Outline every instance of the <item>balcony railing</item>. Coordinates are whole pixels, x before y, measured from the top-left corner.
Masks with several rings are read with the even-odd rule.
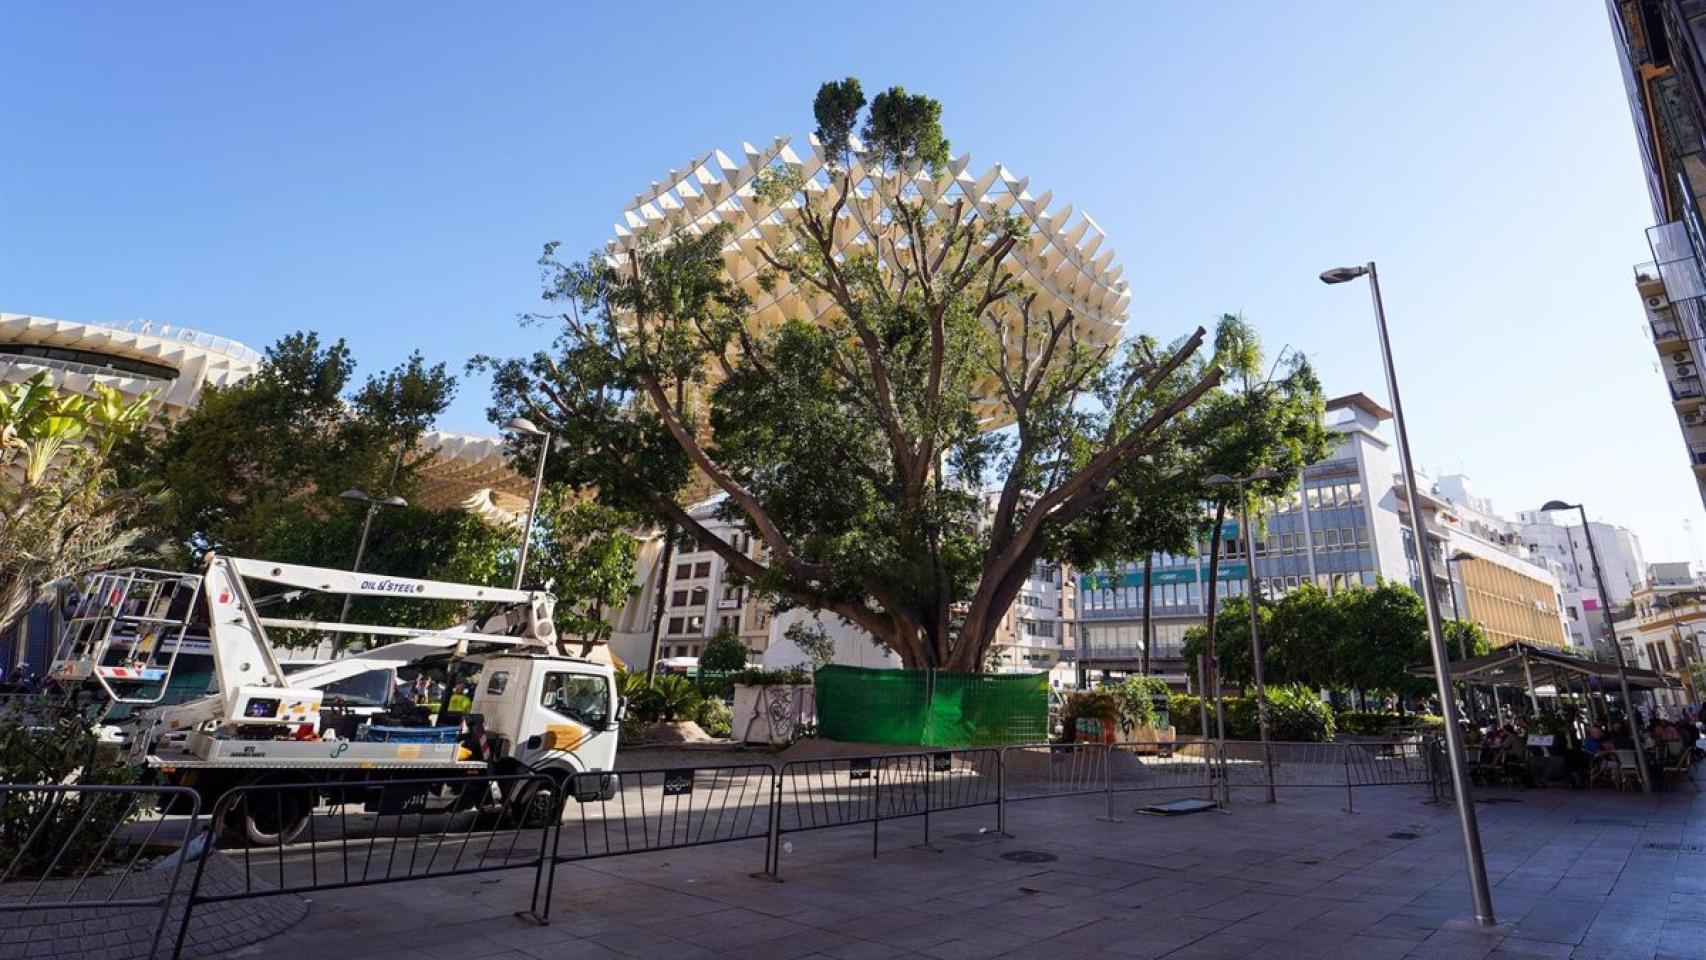
[[[1702,389],[1699,379],[1688,379],[1671,384],[1670,389],[1674,400],[1678,401],[1699,398],[1706,394]]]
[[[1650,261],[1633,266],[1634,275],[1637,283],[1650,283],[1661,282],[1662,278],[1657,263]]]
[[[1669,321],[1653,321],[1651,325],[1652,334],[1655,341],[1661,342],[1681,340],[1684,336],[1679,325]]]

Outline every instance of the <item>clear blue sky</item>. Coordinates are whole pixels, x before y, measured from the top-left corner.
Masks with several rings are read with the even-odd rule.
[[[1695,556],[1682,522],[1706,535],[1706,523],[1630,279],[1651,217],[1602,3],[1110,3],[864,5],[830,15],[809,4],[7,4],[1,8],[0,309],[85,321],[148,317],[233,336],[258,348],[300,327],[347,338],[365,371],[392,365],[414,348],[457,366],[474,352],[515,353],[539,346],[548,334],[516,326],[514,315],[537,304],[539,245],[555,238],[574,251],[602,243],[622,205],[654,179],[705,150],[809,129],[809,101],[819,81],[854,73],[871,89],[899,83],[941,98],[953,147],[1006,165],[1094,215],[1108,231],[1133,287],[1133,327],[1171,336],[1226,311],[1244,311],[1272,342],[1309,352],[1331,391],[1384,395],[1365,288],[1321,286],[1320,269],[1373,257],[1380,262],[1419,463],[1433,472],[1463,470],[1508,513],[1553,497],[1585,498],[1596,517],[1635,526],[1652,560]],[[486,385],[467,381],[446,425],[482,429]]]

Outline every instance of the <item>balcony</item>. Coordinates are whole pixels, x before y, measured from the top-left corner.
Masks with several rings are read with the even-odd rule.
[[[1650,322],[1650,326],[1655,345],[1661,349],[1676,349],[1686,346],[1686,337],[1681,327],[1675,320],[1670,319],[1660,320],[1656,319]]]
[[[1696,377],[1687,377],[1673,381],[1670,385],[1670,389],[1673,400],[1673,405],[1680,407],[1689,407],[1698,405],[1706,394],[1702,387],[1701,381]]]
[[[1639,287],[1646,287],[1652,285],[1662,284],[1662,277],[1655,262],[1650,261],[1635,265],[1633,269],[1635,281]]]
[[[1690,456],[1693,469],[1697,476],[1706,476],[1706,444],[1690,444]]]

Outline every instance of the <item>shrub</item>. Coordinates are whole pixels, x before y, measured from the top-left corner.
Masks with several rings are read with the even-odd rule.
[[[694,719],[707,735],[718,738],[727,738],[732,734],[733,717],[731,707],[720,699],[708,698],[699,703]]]
[[[1088,718],[1100,721],[1116,721],[1119,716],[1119,702],[1114,693],[1108,690],[1069,693],[1064,700],[1062,715],[1062,732],[1066,739],[1073,739],[1078,718]]]
[[[101,862],[121,861],[131,852],[110,842],[111,833],[144,811],[130,796],[117,794],[49,794],[25,789],[6,791],[0,799],[0,865],[0,873],[9,873],[12,879],[39,878],[51,869],[57,877],[74,875]],[[68,698],[37,697],[14,705],[0,717],[0,784],[123,784],[133,782],[132,772],[100,748],[97,723]]]
[[[720,626],[713,637],[706,643],[699,657],[699,666],[702,671],[719,672],[727,672],[740,671],[746,667],[747,650],[736,632],[727,626]]]
[[[1155,709],[1154,700],[1157,695],[1165,697],[1170,693],[1165,681],[1152,677],[1131,677],[1108,689],[1116,699],[1120,718],[1135,727],[1155,727],[1159,712]]]
[[[686,716],[693,716],[703,699],[696,684],[685,676],[677,675],[658,676],[651,691],[657,719],[668,722],[674,722]]]
[[[1311,688],[1300,686],[1268,687],[1270,735],[1272,740],[1291,742],[1324,742],[1331,739],[1336,728],[1332,711]],[[1246,697],[1226,698],[1224,706],[1228,738],[1254,741],[1261,736],[1254,695]]]
[[[628,719],[637,723],[664,721],[674,721],[684,716],[691,717],[703,698],[695,682],[682,675],[664,675],[655,677],[653,685],[648,688],[644,673],[623,671],[617,674],[617,690],[628,702]]]
[[[813,682],[811,674],[802,667],[792,667],[782,669],[747,668],[732,675],[729,679],[736,685],[764,686],[769,685],[809,685]]]
[[[1170,721],[1178,734],[1199,736],[1203,733],[1201,721],[1202,698],[1194,695],[1179,693],[1170,693],[1168,698]]]

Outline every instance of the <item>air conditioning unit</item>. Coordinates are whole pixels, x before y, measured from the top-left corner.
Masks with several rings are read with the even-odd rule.
[[[1679,363],[1676,368],[1676,374],[1680,377],[1689,377],[1694,375],[1696,371],[1694,365],[1689,363]]]
[[[1686,351],[1676,351],[1671,355],[1671,359],[1675,362],[1682,363],[1690,360],[1690,354]]]
[[[1667,297],[1660,295],[1657,295],[1646,298],[1646,304],[1649,308],[1656,309],[1661,309],[1668,308],[1671,304]]]
[[[1683,416],[1684,423],[1690,425],[1699,425],[1702,421],[1700,412],[1686,412]]]

